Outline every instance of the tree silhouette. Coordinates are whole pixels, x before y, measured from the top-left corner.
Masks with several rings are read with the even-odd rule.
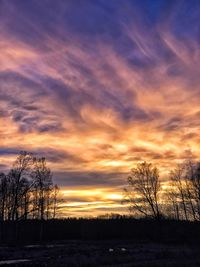
[[[57,185],[54,187],[52,180],[52,175],[51,170],[47,166],[45,157],[39,158],[33,157],[33,155],[23,150],[17,157],[15,161],[11,170],[7,174],[1,173],[0,176],[0,220],[24,220],[33,218],[34,219],[47,219],[51,218],[56,217],[57,206],[58,202],[58,193],[59,189]]]
[[[159,220],[161,216],[161,212],[159,206],[159,195],[160,189],[159,172],[157,168],[153,167],[151,163],[143,162],[144,163],[139,163],[136,167],[132,169],[130,174],[128,178],[128,186],[125,190],[125,197],[126,201],[130,204],[130,210],[139,212],[139,214],[143,214],[147,217],[152,217]]]

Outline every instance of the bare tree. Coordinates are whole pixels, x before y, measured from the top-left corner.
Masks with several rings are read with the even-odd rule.
[[[177,193],[176,205],[180,206],[179,207],[180,215],[183,219],[188,220],[198,220],[200,217],[199,218],[199,213],[198,211],[200,207],[200,177],[198,169],[198,164],[190,160],[178,165],[170,174],[171,179],[174,189]]]
[[[186,180],[188,187],[188,193],[190,197],[191,206],[194,220],[200,220],[200,163],[198,162],[193,162],[189,161],[186,166],[187,168],[186,176]]]
[[[164,199],[165,212],[165,216],[172,219],[179,220],[180,220],[180,214],[179,199],[179,195],[176,187],[174,187],[174,185],[170,183],[169,186],[165,190],[163,195]]]
[[[144,163],[139,163],[136,167],[132,169],[130,174],[128,178],[128,186],[125,190],[125,199],[129,202],[130,206],[130,210],[136,211],[148,217],[152,217],[159,220],[161,217],[161,212],[159,206],[159,194],[160,190],[159,173],[158,169],[155,167],[153,167],[151,163],[143,162]]]
[[[178,165],[174,170],[170,172],[170,176],[172,183],[173,187],[176,188],[177,192],[177,196],[178,196],[177,200],[178,204],[183,211],[183,215],[186,221],[190,217],[188,216],[187,201],[187,195],[185,179],[185,170],[183,165]]]
[[[25,151],[21,151],[19,155],[14,163],[13,167],[10,172],[9,174],[11,181],[12,179],[13,193],[13,201],[11,219],[14,220],[19,218],[19,208],[20,198],[23,197],[23,188],[22,186],[28,178],[30,171],[30,169],[33,163],[33,158],[31,154]]]
[[[50,217],[48,213],[50,204],[49,199],[49,195],[52,189],[52,184],[53,186],[52,179],[52,175],[51,171],[46,165],[46,160],[43,156],[42,158],[34,159],[34,169],[33,167],[32,177],[34,181],[35,195],[35,197],[37,197],[38,202],[36,203],[38,211],[38,215],[39,219],[43,220],[45,217],[45,210],[46,212],[46,218]]]
[[[33,157],[29,152],[21,151],[14,163],[12,168],[7,175],[0,172],[0,220],[17,220],[33,218],[34,219],[48,219],[56,216],[57,208],[58,200],[57,202],[58,194],[59,189],[57,185],[53,186],[51,170],[47,167],[45,158],[37,158]]]
[[[58,203],[58,198],[59,188],[57,184],[55,186],[54,184],[53,191],[52,199],[53,201],[53,217],[55,220],[57,211],[58,205],[57,207]]]
[[[5,218],[6,203],[6,199],[8,187],[7,178],[5,174],[4,173],[0,173],[0,220],[2,220],[2,222]]]

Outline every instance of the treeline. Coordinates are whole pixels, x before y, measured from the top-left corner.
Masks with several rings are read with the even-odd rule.
[[[136,167],[132,169],[128,178],[128,185],[124,190],[124,202],[129,204],[130,211],[136,216],[143,216],[147,218],[153,218],[159,220],[165,218],[177,220],[187,220],[200,221],[200,162],[187,161],[185,163],[177,165],[177,167],[171,171],[166,182],[161,182],[158,168],[147,162],[139,163]]]
[[[38,219],[40,220],[54,218],[56,217],[58,197],[58,186],[53,184],[51,170],[47,167],[46,160],[43,156],[38,158],[27,152],[21,151],[14,163],[12,168],[7,174],[3,173],[0,173],[0,221],[14,221],[30,219]]]
[[[21,243],[35,243],[48,241],[75,240],[73,239],[86,240],[114,240],[112,239],[121,240],[135,240],[140,242],[143,241],[177,243],[194,243],[199,246],[200,232],[200,223],[198,222],[167,220],[162,220],[162,221],[121,217],[122,218],[108,219],[84,219],[86,218],[78,219],[72,218],[60,220],[60,219],[45,220],[41,221],[37,220],[11,221],[2,221],[0,225],[0,243],[14,244]]]

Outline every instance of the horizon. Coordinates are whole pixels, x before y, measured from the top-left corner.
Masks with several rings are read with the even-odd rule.
[[[127,208],[121,205],[122,192],[130,169],[139,162],[146,161],[158,166],[163,182],[168,176],[168,171],[188,158],[198,161],[200,152],[200,73],[199,69],[200,49],[199,45],[200,9],[200,1],[137,0],[129,1],[84,0],[68,1],[0,0],[0,171],[8,171],[20,150],[24,150],[46,158],[53,173],[54,182],[58,184],[65,201],[62,212],[67,216],[95,216],[111,213],[127,214]]]

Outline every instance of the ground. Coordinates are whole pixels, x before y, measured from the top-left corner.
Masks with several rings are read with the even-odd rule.
[[[4,247],[0,247],[0,266],[18,266],[16,267],[35,266],[66,267],[75,267],[90,266],[95,267],[102,266],[147,267],[156,267],[158,266],[163,267],[167,266],[172,267],[182,267],[186,266],[193,267],[200,266],[200,248],[196,246],[183,244],[176,245],[152,243],[125,241],[68,241],[60,243],[48,243],[41,245],[36,244],[32,245]]]

